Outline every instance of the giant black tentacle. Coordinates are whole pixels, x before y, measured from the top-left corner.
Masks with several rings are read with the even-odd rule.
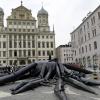
[[[59,99],[60,100],[68,100],[66,94],[64,90],[64,83],[62,79],[60,77],[57,81],[56,86],[55,84],[54,92],[57,96]]]
[[[81,82],[82,82],[87,85],[92,86],[96,86],[100,85],[100,81],[96,80],[88,79],[82,77],[80,78]]]
[[[86,74],[92,74],[93,72],[79,67],[76,66],[78,65],[73,64],[75,65],[71,64],[64,64],[62,65],[67,66],[65,67],[71,70],[74,70],[80,72],[82,72]]]
[[[44,81],[44,79],[37,79],[37,80],[29,82],[17,90],[16,91],[12,91],[12,94],[16,94],[29,90],[37,87],[41,85],[40,83]]]
[[[86,91],[93,94],[97,94],[97,93],[86,85],[81,82],[70,77],[68,78],[64,78],[65,81],[71,84],[72,84],[73,87],[73,85],[78,88]]]
[[[17,80],[26,73],[30,71],[30,70],[35,68],[37,64],[36,63],[32,63],[34,64],[31,64],[15,72],[11,74],[6,76],[0,77],[0,85],[4,85],[5,83],[12,82]]]
[[[25,91],[36,87],[42,85],[41,83],[45,82],[47,79],[48,81],[51,75],[52,70],[53,72],[53,65],[52,67],[48,64],[43,64],[40,74],[39,73],[38,78],[34,79],[30,80],[32,81],[21,83],[23,84],[19,84],[12,92],[12,94],[15,94],[20,93]],[[56,63],[52,64],[55,65],[55,64]],[[40,65],[41,67],[41,64]],[[45,72],[46,72],[46,73],[45,74]]]
[[[14,91],[15,91],[19,89],[28,83],[32,81],[34,81],[39,79],[41,78],[36,78],[34,79],[34,78],[26,81],[24,81],[18,84],[15,88],[12,88],[9,90]]]

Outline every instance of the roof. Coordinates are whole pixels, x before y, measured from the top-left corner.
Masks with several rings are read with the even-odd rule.
[[[2,8],[0,6],[0,13],[3,13],[4,15],[4,12]]]
[[[63,45],[58,46],[60,47],[71,47],[71,45],[67,44]]]
[[[48,12],[42,7],[38,12],[37,16],[38,15],[48,15]]]

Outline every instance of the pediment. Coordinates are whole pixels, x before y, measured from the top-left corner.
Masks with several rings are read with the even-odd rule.
[[[23,6],[20,6],[14,9],[16,11],[28,11],[29,13],[30,10]]]

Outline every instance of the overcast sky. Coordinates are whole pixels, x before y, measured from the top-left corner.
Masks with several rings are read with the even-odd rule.
[[[100,0],[22,0],[23,1],[23,5],[29,9],[33,10],[32,11],[32,14],[35,18],[37,15],[37,11],[41,9],[42,3],[43,2],[44,9],[46,9],[48,11],[49,15],[49,23],[52,31],[53,25],[54,23],[55,28],[55,32],[56,36],[55,34],[56,42],[56,47],[63,44],[67,44],[71,39],[70,37],[70,33],[81,23],[83,18],[87,15],[88,12],[93,11],[100,5]],[[4,18],[6,21],[7,16],[9,16],[11,13],[11,9],[20,6],[21,2],[21,0],[4,0],[0,0],[0,8],[1,6],[4,10],[5,16]],[[5,25],[6,27],[6,22],[5,20]]]

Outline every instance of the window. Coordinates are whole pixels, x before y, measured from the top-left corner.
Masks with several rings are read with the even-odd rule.
[[[21,48],[22,44],[21,40],[20,42],[19,40],[19,48]]]
[[[91,17],[91,23],[93,26],[93,19]]]
[[[14,27],[14,32],[16,32],[16,29]]]
[[[53,49],[51,52],[51,55],[53,55]]]
[[[91,19],[91,24],[94,25],[95,23],[95,17],[94,15]]]
[[[23,41],[23,48],[26,48],[26,41]]]
[[[9,57],[12,57],[12,50],[9,50]]]
[[[48,39],[48,36],[45,37]]]
[[[14,41],[14,48],[17,48],[17,43],[18,42]]]
[[[94,36],[96,36],[96,29],[94,29]]]
[[[12,35],[9,35],[9,39],[13,40],[12,39]]]
[[[94,49],[97,49],[97,43],[98,42],[94,41]]]
[[[26,29],[23,29],[23,32],[26,32]]]
[[[88,33],[88,39],[90,39],[90,33]]]
[[[91,51],[91,44],[89,44],[89,51]]]
[[[12,59],[11,61],[10,59],[9,64],[12,65],[13,63]]]
[[[41,56],[41,51],[38,51],[38,56]]]
[[[84,26],[84,32],[85,30],[85,24]]]
[[[1,47],[1,41],[0,43],[0,49]]]
[[[42,48],[45,48],[45,42],[42,42]]]
[[[26,56],[26,50],[23,50],[23,54],[25,58]]]
[[[19,29],[19,32],[21,32],[21,29]]]
[[[3,48],[6,48],[6,42],[3,42]]]
[[[22,55],[22,50],[19,50],[19,57],[23,56]]]
[[[43,56],[45,56],[45,51],[43,51]]]
[[[95,16],[93,16],[93,24],[95,24]]]
[[[41,46],[40,42],[38,42],[38,48],[42,47]]]
[[[87,53],[87,46],[85,46],[86,51]]]
[[[81,39],[81,43],[83,43],[83,36]]]
[[[30,25],[29,21],[28,23],[27,21],[27,25]]]
[[[30,40],[30,35],[28,35],[28,40]]]
[[[30,42],[29,40],[28,42],[28,48],[30,48],[31,47]]]
[[[9,29],[10,33],[12,30],[13,29]]]
[[[6,38],[6,35],[3,35],[3,38]]]
[[[41,37],[44,38],[44,36]]]
[[[100,12],[98,12],[98,19],[100,19]]]
[[[32,51],[28,50],[28,56],[31,56],[31,52]]]
[[[16,40],[17,39],[17,35],[14,35],[14,40]]]
[[[51,42],[51,48],[53,48],[53,42]]]
[[[31,60],[28,60],[28,64],[32,63],[31,62]]]
[[[33,56],[35,56],[35,50],[33,50],[32,53]]]
[[[82,53],[84,53],[84,48],[82,46]]]
[[[74,51],[75,53],[75,57],[76,55],[76,50]]]
[[[5,59],[3,62],[4,63],[6,63]]]
[[[87,28],[89,28],[89,22],[87,22]]]
[[[32,36],[32,39],[34,39],[34,36]]]
[[[30,29],[28,29],[28,32],[30,32]]]
[[[96,29],[95,29],[93,30],[92,31],[93,37],[96,36]]]
[[[33,59],[33,62],[35,62],[35,59]]]
[[[34,25],[34,23],[31,24]]]
[[[32,41],[32,48],[35,48],[35,41]]]
[[[21,35],[19,35],[19,39],[21,39]]]
[[[6,57],[6,51],[3,51],[3,57]]]
[[[27,23],[23,22],[23,26],[24,25]]]
[[[17,55],[17,51],[15,49],[14,53],[14,57],[18,56]]]
[[[14,22],[14,25],[16,25],[16,22]]]
[[[47,48],[49,48],[49,42],[45,43],[47,44]]]
[[[25,40],[26,39],[26,35],[23,35],[23,39]]]
[[[40,36],[37,37],[40,38]]]
[[[47,55],[49,55],[49,52],[51,51],[47,51]]]
[[[51,40],[53,37],[54,36],[50,36]]]
[[[86,34],[85,36],[85,42],[86,40]]]
[[[34,29],[32,29],[32,32],[34,32]]]

